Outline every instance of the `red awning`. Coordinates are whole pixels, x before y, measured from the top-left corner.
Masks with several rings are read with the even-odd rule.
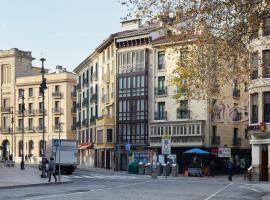
[[[93,143],[89,143],[91,144],[88,143],[86,144],[80,144],[78,147],[79,150],[85,149],[89,149],[93,147]]]

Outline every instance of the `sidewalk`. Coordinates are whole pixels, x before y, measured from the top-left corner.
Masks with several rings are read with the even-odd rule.
[[[41,171],[40,171],[32,166],[28,166],[26,165],[24,170],[21,170],[19,165],[18,164],[14,167],[6,167],[1,162],[0,167],[0,189],[7,188],[23,187],[27,186],[44,185],[52,184],[55,182],[48,183],[48,178],[42,178],[40,177]],[[65,183],[71,181],[63,177],[61,177],[61,183]],[[52,181],[54,181],[54,179],[52,176]]]
[[[78,164],[77,169],[82,170],[83,170],[95,173],[104,173],[117,174],[121,174],[123,175],[126,174],[124,175],[129,174],[125,171],[116,171],[108,169],[100,168],[91,167],[89,166],[79,165]]]

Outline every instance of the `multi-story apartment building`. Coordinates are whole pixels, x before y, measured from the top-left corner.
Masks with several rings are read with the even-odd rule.
[[[9,155],[13,155],[15,161],[19,161],[22,154],[31,156],[35,162],[38,162],[42,154],[43,139],[42,136],[42,114],[45,112],[45,142],[54,138],[58,138],[59,131],[61,131],[61,138],[66,139],[76,139],[75,128],[76,117],[74,108],[76,101],[74,97],[75,85],[75,75],[67,71],[60,66],[57,66],[56,72],[50,74],[46,73],[45,77],[47,81],[47,89],[45,92],[45,110],[43,108],[42,99],[39,90],[41,81],[40,68],[33,67],[31,63],[33,59],[30,52],[26,52],[15,49],[0,52],[1,80],[1,117],[0,141],[2,148],[2,158],[7,159]],[[21,98],[24,97],[24,106]],[[22,134],[24,134],[24,140],[22,140]],[[23,113],[23,106],[25,109]]]
[[[74,70],[77,74],[77,119],[78,117],[77,126],[77,130],[79,146],[80,164],[110,169],[114,168],[115,154],[114,156],[115,138],[114,130],[115,122],[114,114],[115,82],[115,48],[113,35],[106,40],[88,57]]]
[[[209,100],[203,100],[189,99],[185,95],[185,91],[181,91],[174,85],[168,84],[174,72],[178,65],[184,66],[187,58],[189,49],[193,48],[194,40],[194,36],[189,37],[177,37],[165,36],[152,41],[152,46],[154,50],[153,59],[153,67],[149,69],[148,73],[149,85],[148,93],[149,138],[150,146],[156,148],[161,154],[161,141],[163,136],[168,135],[172,137],[172,146],[171,153],[176,155],[179,162],[181,160],[183,168],[183,152],[192,147],[202,147],[216,154],[219,147],[229,148],[236,164],[240,167],[240,160],[249,157],[249,146],[247,134],[248,114],[248,97],[247,88],[237,83],[237,80],[232,80],[231,83],[221,88],[220,97],[209,97]],[[176,100],[174,97],[181,92],[182,94],[181,98]]]
[[[251,81],[249,89],[249,103],[250,114],[249,125],[248,129],[251,136],[250,144],[252,145],[252,178],[255,180],[259,180],[266,181],[270,180],[270,123],[270,82],[270,17],[263,19],[262,26],[257,37],[252,43],[251,64],[253,68],[251,75]]]

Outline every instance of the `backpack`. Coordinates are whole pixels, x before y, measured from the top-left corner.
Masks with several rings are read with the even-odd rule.
[[[49,171],[50,166],[49,165],[47,162],[45,166],[46,171]]]

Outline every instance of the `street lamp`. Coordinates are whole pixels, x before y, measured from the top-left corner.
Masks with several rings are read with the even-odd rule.
[[[61,156],[60,158],[61,144],[61,140],[60,142],[61,136],[61,125],[65,125],[64,124],[63,122],[59,122],[58,127],[59,125],[58,129],[59,127],[59,136],[58,151],[58,168],[59,182],[61,182],[61,169],[60,164],[61,166],[60,160]]]
[[[22,105],[21,109],[22,117],[22,127],[21,125],[22,133],[22,151],[21,166],[21,170],[24,170],[25,169],[24,156],[24,112],[25,108],[24,99],[24,91],[22,88],[21,93],[21,95],[20,93],[22,100]]]
[[[15,108],[11,107],[10,107],[10,111],[9,113],[11,116],[11,129],[9,128],[10,133],[11,131],[12,137],[12,142],[11,146],[12,145],[10,149],[11,149],[11,157],[10,155],[12,162],[14,159],[14,126],[13,128],[14,124],[14,123],[13,109]]]
[[[42,114],[43,118],[42,123],[42,136],[43,140],[42,145],[42,171],[41,178],[45,178],[47,177],[46,172],[45,152],[45,105],[44,107],[45,101],[45,89],[47,89],[46,82],[46,80],[44,76],[45,72],[44,67],[44,63],[46,60],[45,58],[41,58],[40,60],[42,63],[41,76],[42,74],[42,82],[41,82],[39,90],[40,94],[42,94]]]

